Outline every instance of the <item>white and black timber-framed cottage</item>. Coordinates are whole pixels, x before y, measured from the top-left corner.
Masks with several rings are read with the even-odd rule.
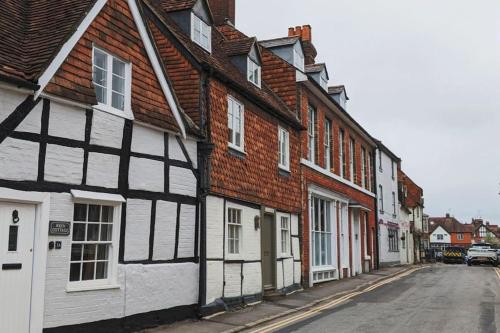
[[[199,287],[198,128],[180,107],[143,16],[142,4],[135,0],[91,0],[29,1],[13,0],[3,4],[0,15],[0,332],[22,333],[49,332],[125,332],[194,315],[199,301]]]

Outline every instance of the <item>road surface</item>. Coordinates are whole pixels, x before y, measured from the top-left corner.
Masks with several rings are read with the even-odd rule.
[[[252,332],[305,332],[361,332],[365,333],[394,332],[434,332],[453,333],[480,332],[489,333],[500,332],[500,269],[496,272],[494,268],[487,266],[445,265],[438,264],[417,271],[412,274],[365,293],[360,294],[332,307],[320,309],[309,315],[304,311],[305,317],[298,319],[300,314],[294,314],[295,320],[291,317],[283,318],[270,324],[252,330]]]

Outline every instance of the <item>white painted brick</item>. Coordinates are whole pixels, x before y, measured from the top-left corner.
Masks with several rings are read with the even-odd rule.
[[[93,114],[92,121],[92,125],[90,141],[91,144],[99,145],[108,147],[121,148],[122,144],[123,135],[124,119],[106,112],[95,110]]]
[[[198,290],[199,266],[194,263],[182,263],[178,264],[142,265],[130,265],[126,266],[126,297],[127,303],[125,315],[130,315],[164,309],[184,305],[189,305],[196,304],[198,299]]]
[[[129,184],[131,189],[161,192],[164,192],[164,163],[160,161],[156,161],[148,159],[132,157],[130,160],[129,175]]]
[[[176,227],[177,203],[173,202],[157,201],[156,211],[155,230],[154,240],[153,257],[154,260],[169,260],[174,258]]]
[[[172,193],[190,196],[195,198],[196,194],[196,190],[197,182],[195,177],[192,171],[188,169],[171,166],[170,169],[170,177],[169,181],[170,187],[170,192]]]
[[[134,124],[132,138],[132,143],[131,150],[134,152],[160,156],[164,156],[165,153],[164,148],[164,133],[160,131],[151,128],[136,124]]]
[[[244,277],[243,282],[243,295],[250,295],[260,293],[262,292],[262,280],[261,267],[261,263],[245,263],[243,266],[243,273]]]
[[[179,235],[178,250],[178,258],[188,258],[194,256],[195,226],[196,220],[196,206],[181,204],[180,219]]]
[[[140,260],[147,260],[149,255],[149,243],[151,214],[151,201],[143,200],[129,199],[127,202],[127,214],[126,223],[124,259],[127,261]]]
[[[33,133],[38,133],[38,135],[41,131],[41,117],[43,106],[43,101],[40,101],[32,110],[21,123],[16,129],[16,131],[26,132]]]
[[[77,148],[64,147],[58,145],[48,144],[47,147],[45,167],[45,180],[55,182],[70,184],[81,184],[83,173],[83,157],[84,153],[83,149]]]
[[[37,180],[38,166],[39,144],[18,139],[6,138],[2,144],[0,144],[0,178],[12,180]]]
[[[89,152],[87,175],[87,185],[104,187],[111,188],[118,188],[118,181],[120,158],[119,156]]]
[[[299,262],[294,262],[295,269],[294,272],[294,283],[299,284],[301,284],[301,263]]]
[[[224,293],[224,297],[237,297],[241,296],[241,264],[229,264],[225,263],[225,279],[226,283]]]
[[[51,100],[50,106],[49,129],[49,135],[83,141],[85,139],[85,135],[86,113],[84,109],[59,103]]]
[[[216,259],[223,259],[223,252],[224,242],[223,238],[224,228],[224,199],[212,196],[208,196],[206,200],[206,208],[207,220],[206,224],[207,244],[207,258]]]
[[[222,297],[223,289],[223,267],[224,263],[221,261],[208,261],[207,264],[206,284],[207,288],[207,296],[206,294],[207,301],[207,305]]]
[[[4,120],[25,100],[28,95],[27,94],[13,91],[2,88],[0,88],[0,124]]]

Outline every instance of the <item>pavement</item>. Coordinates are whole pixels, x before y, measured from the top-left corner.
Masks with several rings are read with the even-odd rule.
[[[326,303],[342,299],[352,294],[368,288],[372,288],[385,281],[389,281],[394,275],[407,274],[420,267],[412,266],[400,266],[398,267],[385,268],[351,278],[319,284],[313,287],[282,297],[273,297],[271,301],[266,300],[251,306],[218,314],[199,320],[188,320],[143,331],[142,333],[220,333],[229,333],[247,331],[287,317],[297,315]]]
[[[445,333],[468,332],[494,333],[500,331],[500,269],[487,266],[476,266],[435,264],[417,270],[411,274],[382,283],[376,288],[363,292],[355,293],[350,297],[305,312],[292,315],[255,327],[247,331],[260,333],[273,332],[284,333],[313,332],[317,333],[328,332],[398,333],[441,332]]]

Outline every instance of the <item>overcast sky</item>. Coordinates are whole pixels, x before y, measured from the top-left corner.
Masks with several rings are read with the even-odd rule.
[[[500,225],[500,87],[500,0],[483,0],[476,2],[468,0],[281,0],[237,0],[236,26],[248,35],[264,39],[286,36],[288,26],[308,24],[312,25],[313,41],[318,51],[317,62],[326,62],[330,75],[330,84],[345,84],[350,98],[347,109],[372,135],[380,139],[403,160],[403,170],[424,189],[426,212],[432,216],[442,216],[448,212],[469,224],[471,218],[480,216]]]

